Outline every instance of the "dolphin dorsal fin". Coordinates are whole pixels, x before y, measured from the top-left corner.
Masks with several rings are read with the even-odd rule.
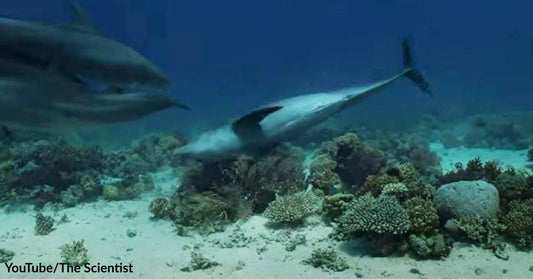
[[[233,131],[236,133],[240,140],[246,143],[259,140],[264,136],[260,123],[260,122],[270,114],[282,109],[282,106],[273,106],[271,107],[261,108],[250,113],[233,122],[232,127]]]
[[[76,30],[83,32],[92,33],[99,33],[94,27],[91,19],[86,11],[77,0],[68,0],[70,4],[72,11],[72,15],[69,27]]]

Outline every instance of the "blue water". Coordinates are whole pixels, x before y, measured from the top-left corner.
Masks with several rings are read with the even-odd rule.
[[[195,132],[223,123],[257,106],[279,98],[337,88],[373,81],[390,75],[400,68],[400,39],[406,36],[410,38],[418,66],[424,71],[436,95],[435,99],[428,99],[406,82],[401,82],[345,115],[364,124],[394,121],[409,121],[428,111],[453,116],[479,112],[532,109],[533,42],[531,10],[533,5],[532,1],[419,1],[415,0],[393,1],[200,1],[144,0],[116,1],[81,1],[102,33],[134,47],[161,67],[171,77],[172,87],[169,93],[192,106],[193,112],[173,111],[163,112],[133,124],[122,125],[124,131],[136,135],[139,131],[180,129]],[[68,20],[70,11],[65,1],[51,1],[20,0],[0,2],[0,10],[3,16],[28,20],[57,22]]]

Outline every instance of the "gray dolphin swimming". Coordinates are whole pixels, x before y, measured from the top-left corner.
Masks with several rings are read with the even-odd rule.
[[[31,65],[22,64],[12,60],[0,60],[0,113],[0,125],[9,129],[39,132],[62,132],[101,125],[138,119],[157,111],[173,107],[188,108],[165,95],[148,93],[129,93],[97,92],[91,91],[81,84],[71,81],[67,76],[48,74],[44,71]]]
[[[49,24],[23,21],[6,18],[0,18],[0,51],[2,57],[23,61],[46,70],[64,73],[93,81],[100,82],[122,88],[167,88],[168,80],[165,74],[151,62],[132,48],[124,44],[100,35],[92,26],[86,14],[77,2],[71,0],[73,11],[73,18],[71,24]]]
[[[402,77],[406,77],[412,81],[424,92],[432,96],[429,86],[420,73],[414,67],[408,43],[404,39],[403,46],[403,53],[404,67],[402,71],[389,78],[370,85],[348,88],[331,92],[302,95],[287,99],[262,107],[247,114],[235,121],[231,124],[203,134],[193,142],[175,151],[176,155],[186,155],[206,160],[219,160],[242,155],[251,155],[258,151],[263,150],[283,141],[288,140],[303,133],[312,127],[341,111],[376,93],[383,88]]]

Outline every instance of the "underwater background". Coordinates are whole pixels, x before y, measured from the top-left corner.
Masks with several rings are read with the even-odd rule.
[[[411,91],[407,82],[399,83],[385,93],[368,100],[365,105],[345,113],[345,117],[366,125],[371,123],[401,125],[408,121],[415,121],[424,113],[436,113],[443,117],[454,117],[486,112],[531,109],[531,64],[532,58],[531,19],[528,13],[533,4],[525,0],[512,1],[512,4],[499,1],[400,1],[337,1],[330,3],[319,1],[271,1],[258,3],[246,1],[219,2],[215,1],[88,1],[84,4],[98,30],[107,35],[134,47],[162,68],[172,81],[173,89],[168,93],[191,105],[192,113],[169,111],[123,127],[131,135],[139,136],[134,132],[177,128],[195,133],[223,123],[256,106],[289,96],[335,89],[377,80],[397,71],[401,62],[399,43],[404,36],[412,39],[417,63],[423,69],[435,93],[435,99],[428,100]],[[3,16],[34,21],[68,21],[70,13],[64,1],[40,1],[20,0],[0,3]]]
[[[171,86],[164,94],[189,106],[191,111],[171,109],[158,112],[138,120],[59,133],[21,134],[16,130],[0,134],[0,278],[325,278],[533,278],[533,22],[531,1],[422,1],[414,0],[264,1],[80,0],[96,29],[103,35],[131,46],[159,67],[168,76]],[[201,133],[227,124],[258,107],[284,98],[368,84],[390,77],[402,69],[402,39],[408,38],[416,66],[428,81],[434,96],[430,98],[406,80],[397,81],[381,92],[336,115],[298,137],[282,143],[255,157],[244,156],[218,161],[182,158],[174,152],[197,139]],[[0,2],[0,16],[34,22],[69,22],[71,12],[67,1],[18,0]],[[22,265],[27,262],[54,266],[61,261],[83,268],[80,273],[42,273],[31,271],[9,272],[8,264]],[[83,270],[87,264],[115,267],[114,271]]]

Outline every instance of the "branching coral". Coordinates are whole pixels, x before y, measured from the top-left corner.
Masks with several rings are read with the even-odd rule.
[[[533,199],[529,199],[525,200],[514,200],[510,202],[509,207],[509,212],[502,217],[502,223],[507,226],[505,234],[511,241],[515,242],[519,246],[524,248],[528,248],[533,246]]]
[[[84,239],[78,241],[74,241],[70,244],[66,244],[61,247],[60,246],[61,254],[62,261],[71,265],[79,266],[83,265],[89,261],[88,251],[84,245]]]
[[[349,266],[345,258],[339,255],[336,250],[332,249],[314,249],[311,256],[309,259],[303,261],[304,264],[310,265],[316,268],[320,268],[327,271],[331,271],[338,272],[343,271],[349,268]]]
[[[492,249],[496,247],[498,239],[502,233],[506,230],[506,226],[502,224],[496,219],[486,219],[479,217],[467,217],[463,218],[454,220],[454,221],[462,233],[463,232],[467,238],[471,240],[485,248],[489,248]]]
[[[293,223],[302,221],[306,217],[320,210],[320,199],[311,192],[302,192],[298,193],[283,196],[279,196],[276,200],[270,203],[264,213],[267,218],[272,222],[277,223]]]
[[[405,208],[409,217],[410,228],[410,232],[416,234],[425,234],[430,235],[436,232],[439,226],[439,217],[435,205],[430,201],[420,198],[413,198],[408,200],[404,204]]]
[[[382,196],[375,198],[369,195],[365,195],[354,200],[348,205],[343,215],[338,220],[339,225],[336,230],[336,234],[341,236],[348,237],[354,234],[363,233],[390,234],[395,235],[406,234],[410,227],[408,213],[400,204],[396,198],[389,196]]]

